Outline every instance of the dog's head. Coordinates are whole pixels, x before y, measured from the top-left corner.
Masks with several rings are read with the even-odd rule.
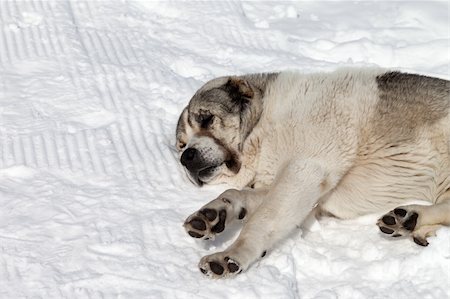
[[[257,77],[230,77],[222,77],[214,79],[208,82],[195,93],[188,105],[183,111],[179,119],[176,132],[176,146],[180,153],[180,162],[184,166],[191,181],[198,185],[222,182],[238,173],[241,167],[243,145],[246,139],[258,121],[262,111],[262,100],[265,83],[267,79],[262,80],[262,74]]]

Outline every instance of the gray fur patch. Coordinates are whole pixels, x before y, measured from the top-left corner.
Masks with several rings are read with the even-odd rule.
[[[194,161],[185,160],[184,166],[188,169],[191,177],[198,182],[207,182],[217,175],[219,169],[226,169],[234,173],[238,173],[241,167],[240,155],[244,142],[259,120],[263,107],[262,101],[267,88],[277,77],[277,73],[222,77],[211,80],[204,85],[195,93],[190,102],[181,115],[177,125],[177,147],[179,151],[186,145],[190,146],[182,153],[181,160],[185,151],[192,148],[196,150],[197,156]],[[214,149],[206,142],[193,144],[189,141],[194,139],[214,141]],[[208,152],[208,159],[204,159]]]
[[[218,85],[208,83],[196,93],[189,104],[188,108],[190,113],[201,109],[210,110],[218,114],[236,114],[240,112],[240,106],[236,99],[237,95],[233,95],[230,89],[225,87],[228,85],[226,80],[224,84]],[[265,73],[263,74],[253,74],[235,77],[228,77],[231,79],[242,79],[250,83],[252,87],[258,90],[259,94],[262,98],[268,84],[274,81],[278,75],[278,73]],[[205,88],[211,86],[215,86],[212,88]],[[212,81],[223,79],[219,78]]]
[[[431,124],[447,116],[450,109],[450,81],[420,75],[397,72],[389,72],[376,77],[380,99],[376,107],[377,115],[376,114],[378,129],[382,126],[385,133],[395,133],[397,138],[399,134],[404,137],[410,137],[414,134],[415,129],[424,125]]]
[[[216,130],[235,130],[239,127],[239,144],[242,144],[258,121],[262,111],[262,100],[267,87],[272,82],[277,78],[278,73],[265,73],[261,74],[253,74],[241,76],[223,77],[212,80],[203,86],[192,98],[188,106],[188,121],[198,126],[198,121],[196,121],[203,112],[217,116],[221,120],[217,124],[212,126],[210,132],[215,136],[221,134]],[[247,93],[243,90],[247,90]]]
[[[254,86],[259,89],[262,95],[264,95],[264,93],[267,87],[267,85],[271,83],[278,77],[279,73],[262,73],[258,74],[251,74],[243,76],[241,77],[251,83],[253,87]]]

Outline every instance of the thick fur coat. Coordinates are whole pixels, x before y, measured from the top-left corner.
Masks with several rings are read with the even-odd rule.
[[[428,245],[426,240],[441,225],[450,225],[450,81],[418,75],[374,69],[343,69],[332,73],[303,74],[290,72],[224,77],[211,80],[198,90],[180,116],[176,134],[180,160],[192,182],[198,185],[226,183],[237,188],[228,190],[190,216],[184,226],[191,237],[209,239],[222,232],[232,221],[242,221],[244,225],[238,239],[224,251],[204,257],[198,266],[205,275],[216,278],[233,276],[246,269],[297,227],[313,212],[341,218],[351,218],[369,213],[390,211],[377,221],[381,231],[394,237],[409,236],[419,245]],[[433,205],[403,205],[409,200],[424,200]]]

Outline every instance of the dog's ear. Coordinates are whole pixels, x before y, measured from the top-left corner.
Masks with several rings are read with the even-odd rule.
[[[240,151],[242,151],[244,142],[258,121],[262,111],[261,92],[248,81],[241,77],[230,77],[225,85],[225,89],[231,98],[235,103],[239,110],[240,130],[241,141],[238,146]]]
[[[254,91],[250,83],[245,80],[241,78],[235,77],[230,77],[225,85],[225,89],[229,94],[232,99],[236,101],[248,100],[254,97]]]

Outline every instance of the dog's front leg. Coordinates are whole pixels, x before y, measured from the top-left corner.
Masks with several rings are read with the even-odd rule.
[[[229,277],[237,274],[246,269],[255,261],[264,255],[303,222],[314,207],[319,199],[329,188],[327,181],[327,171],[318,163],[311,160],[303,160],[298,162],[288,163],[280,169],[270,189],[262,195],[264,197],[260,205],[248,219],[236,241],[224,251],[207,256],[201,259],[199,266],[202,273],[214,278]]]

